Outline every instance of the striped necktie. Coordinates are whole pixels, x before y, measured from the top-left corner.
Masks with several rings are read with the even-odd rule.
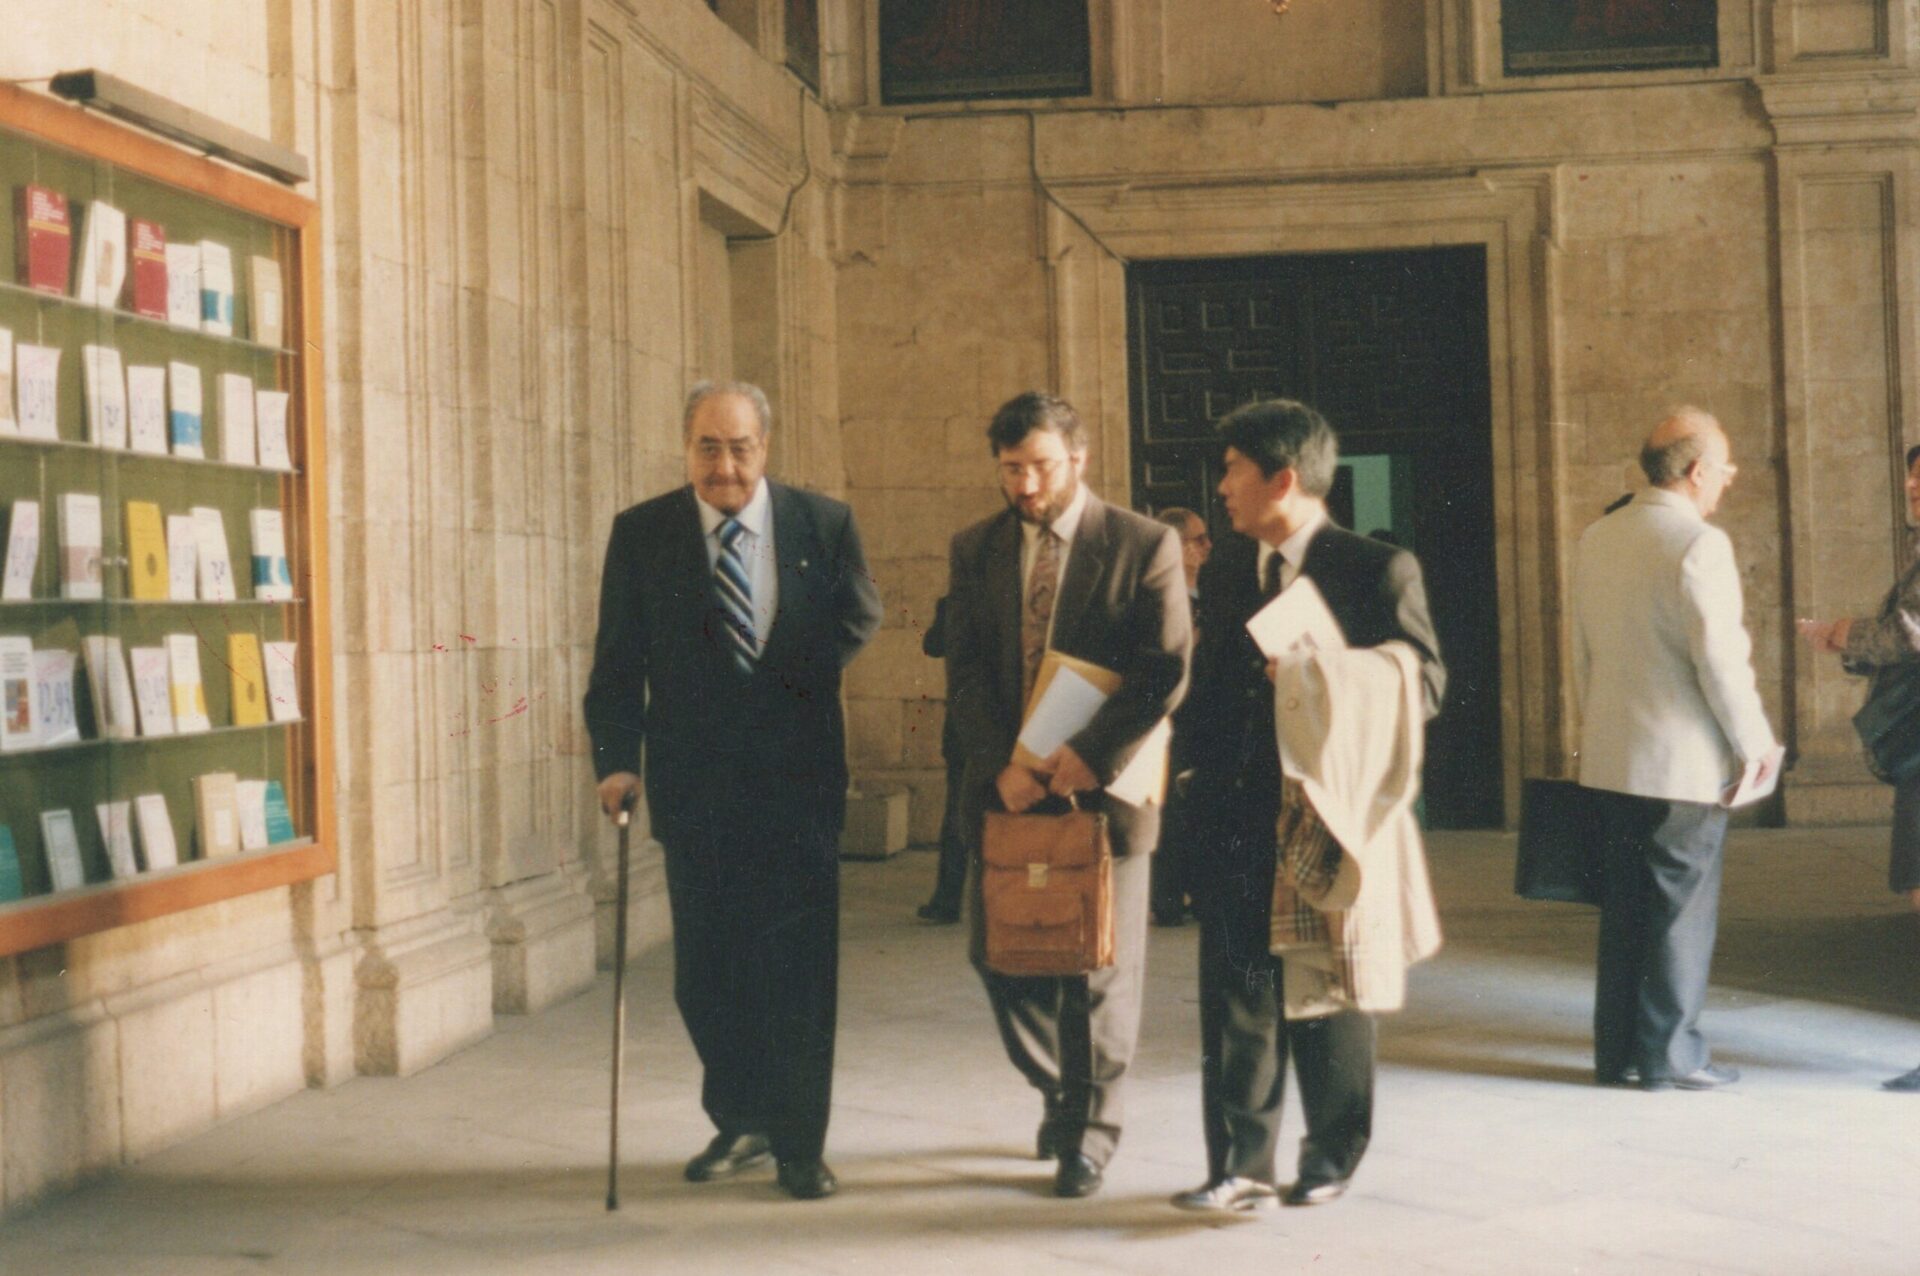
[[[737,519],[727,518],[718,529],[720,551],[715,565],[714,587],[724,617],[730,656],[736,668],[743,674],[751,674],[757,658],[751,586],[743,557],[741,540],[746,530]]]

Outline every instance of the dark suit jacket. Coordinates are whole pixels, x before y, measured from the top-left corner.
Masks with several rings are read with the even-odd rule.
[[[1181,717],[1188,762],[1196,769],[1190,792],[1198,815],[1213,827],[1263,831],[1270,842],[1280,783],[1273,719],[1273,690],[1265,675],[1265,660],[1244,625],[1266,603],[1257,577],[1258,541],[1236,533],[1220,540],[1200,573],[1202,646],[1196,655],[1194,692]],[[1411,552],[1353,533],[1328,522],[1310,541],[1300,574],[1315,581],[1351,647],[1371,647],[1395,639],[1406,641],[1421,655],[1427,716],[1438,713],[1446,679],[1417,561]]]
[[[717,831],[777,829],[838,839],[848,778],[840,690],[842,669],[871,637],[881,621],[880,603],[849,507],[839,501],[769,481],[778,581],[777,611],[761,658],[750,677],[732,667],[693,490],[689,485],[635,506],[616,517],[607,549],[594,663],[584,703],[597,777],[640,769],[644,743],[646,788],[653,831],[664,842]]]
[[[1171,528],[1089,496],[1071,545],[1054,608],[1052,648],[1120,673],[1122,685],[1070,744],[1104,785],[1123,769],[1150,730],[1180,702],[1186,686],[1192,628],[1177,533]],[[964,759],[969,841],[977,839],[980,817],[993,797],[992,782],[1011,759],[1021,719],[1021,529],[1010,509],[960,532],[952,542],[947,616],[948,706]],[[1097,794],[1083,804],[1108,811],[1115,855],[1152,850],[1158,836],[1159,807],[1135,808]]]

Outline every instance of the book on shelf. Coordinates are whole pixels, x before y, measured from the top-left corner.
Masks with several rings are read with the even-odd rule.
[[[262,389],[257,391],[255,398],[255,416],[258,444],[258,463],[261,467],[285,471],[292,471],[287,425],[290,396],[284,391]]]
[[[71,269],[72,235],[69,203],[64,195],[48,187],[30,184],[18,187],[16,198],[16,254],[17,282],[35,290],[64,296],[67,292]]]
[[[128,435],[126,386],[120,352],[115,347],[87,344],[82,347],[84,389],[88,442],[96,446],[118,450],[126,449]]]
[[[71,809],[42,810],[40,817],[44,847],[53,890],[60,891],[78,888],[85,884],[85,875],[76,826]]]
[[[267,840],[269,845],[277,845],[295,840],[297,833],[292,820],[284,788],[279,780],[269,780],[265,782],[264,797]]]
[[[104,597],[103,550],[100,497],[92,493],[65,493],[58,498],[58,517],[61,548],[61,596],[66,599],[92,600]]]
[[[199,598],[206,601],[233,601],[237,597],[223,515],[219,508],[196,506],[191,511],[195,524],[195,535],[199,573]]]
[[[61,349],[21,342],[15,345],[15,387],[19,433],[22,437],[50,440],[58,440],[58,390]]]
[[[197,596],[196,580],[198,555],[197,544],[197,522],[191,514],[166,516],[168,567],[168,598],[172,601],[194,601]]]
[[[167,278],[167,321],[174,326],[197,331],[201,329],[200,270],[200,247],[198,243],[168,242],[165,251]]]
[[[234,332],[234,281],[231,252],[225,244],[203,239],[200,243],[200,313],[202,330],[213,335],[232,336]]]
[[[211,772],[194,777],[193,787],[196,809],[196,826],[201,858],[209,859],[238,853],[239,837],[237,803],[237,775],[232,772]]]
[[[131,218],[128,225],[130,264],[127,292],[131,311],[140,316],[161,320],[168,318],[167,240],[164,228],[158,223],[147,219]]]
[[[253,465],[255,461],[254,384],[248,376],[224,372],[217,374],[216,382],[220,412],[221,460],[234,464]]]
[[[171,360],[168,365],[169,430],[173,454],[180,457],[203,458],[205,454],[203,440],[203,386],[199,368],[195,365]]]
[[[259,508],[249,512],[253,597],[264,600],[287,601],[293,599],[293,589],[286,549],[282,513],[279,509]]]
[[[17,846],[11,829],[8,825],[0,824],[0,904],[24,899],[24,883]]]
[[[102,200],[92,200],[87,203],[82,229],[75,297],[84,303],[111,309],[118,304],[127,274],[127,218],[122,210]]]
[[[39,556],[40,532],[40,508],[37,500],[15,500],[11,508],[4,572],[0,580],[0,601],[25,601],[30,599]]]
[[[133,689],[139,717],[139,733],[146,738],[175,735],[171,704],[171,670],[169,653],[165,647],[136,647],[128,649],[132,670]]]
[[[132,739],[138,735],[134,698],[121,638],[117,636],[89,635],[82,641],[97,736],[107,739]]]
[[[81,736],[77,717],[74,680],[76,664],[75,652],[55,647],[36,649],[33,654],[36,712],[38,719],[38,744],[44,747],[80,742]]]
[[[279,263],[273,258],[255,255],[250,257],[252,334],[254,342],[279,349],[284,342],[284,316],[282,275]]]
[[[264,725],[269,719],[262,652],[258,635],[237,631],[228,635],[228,660],[231,686],[232,726]]]
[[[264,644],[263,657],[268,699],[272,720],[276,722],[298,721],[302,717],[299,693],[299,673],[297,663],[297,641],[269,641]]]
[[[0,436],[14,436],[19,434],[19,426],[14,407],[14,342],[11,330],[0,327]]]
[[[159,365],[127,365],[126,372],[129,447],[135,452],[164,455],[169,449],[167,408],[166,367]]]
[[[170,682],[170,702],[175,729],[178,734],[203,732],[211,729],[199,655],[199,639],[197,634],[168,634],[164,639],[169,660]]]
[[[174,867],[178,864],[177,844],[164,794],[154,793],[137,796],[134,800],[135,815],[143,858],[148,871]]]
[[[236,784],[236,805],[238,820],[240,850],[248,851],[265,849],[269,844],[269,839],[266,809],[266,794],[267,782],[263,780],[239,780]]]
[[[132,598],[139,601],[166,601],[169,597],[169,567],[163,517],[159,506],[153,502],[129,500],[126,504],[127,554]]]
[[[96,814],[113,879],[131,879],[140,872],[135,849],[135,828],[130,799],[96,803]]]
[[[10,752],[36,747],[39,738],[38,706],[35,691],[35,663],[31,639],[24,636],[0,636],[0,751]]]

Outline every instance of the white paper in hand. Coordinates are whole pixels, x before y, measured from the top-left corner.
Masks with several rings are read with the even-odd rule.
[[[1276,658],[1298,648],[1319,651],[1344,650],[1348,645],[1343,632],[1314,582],[1303,575],[1278,594],[1247,622],[1246,628],[1262,652],[1270,658]]]
[[[1738,780],[1723,793],[1721,805],[1728,808],[1739,808],[1769,796],[1777,786],[1785,751],[1785,745],[1776,745],[1772,750],[1748,762]],[[1763,767],[1768,772],[1765,783],[1757,782]]]
[[[1063,667],[1056,672],[1030,713],[1018,738],[1018,743],[1043,760],[1089,723],[1109,696],[1076,671]]]

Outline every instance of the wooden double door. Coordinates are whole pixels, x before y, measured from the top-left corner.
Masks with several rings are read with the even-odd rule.
[[[1498,595],[1496,586],[1485,250],[1472,246],[1401,251],[1135,263],[1128,270],[1133,499],[1145,511],[1185,505],[1202,513],[1217,537],[1228,529],[1216,492],[1223,451],[1213,430],[1221,416],[1242,403],[1272,397],[1298,398],[1322,411],[1340,436],[1341,467],[1329,502],[1335,519],[1358,532],[1387,536],[1419,555],[1449,676],[1446,704],[1428,732],[1425,813],[1430,827],[1495,828],[1503,822]]]

